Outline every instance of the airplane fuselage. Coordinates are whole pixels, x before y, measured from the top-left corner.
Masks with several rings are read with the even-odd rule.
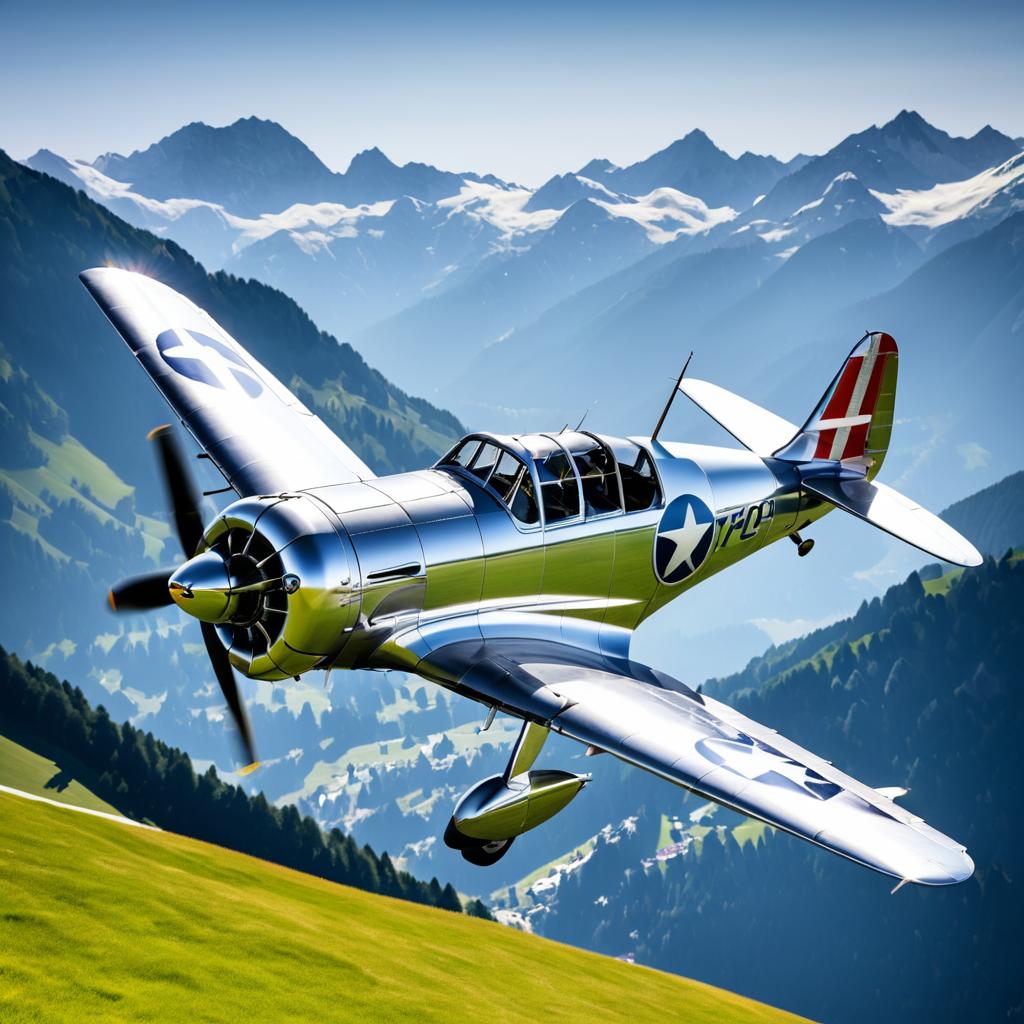
[[[536,522],[525,522],[501,496],[501,485],[491,486],[468,468],[442,460],[434,468],[277,496],[244,499],[227,508],[207,532],[207,544],[240,551],[246,546],[245,529],[257,533],[248,543],[250,560],[282,563],[273,572],[294,581],[295,591],[253,604],[250,625],[225,624],[220,627],[236,668],[252,677],[279,679],[314,668],[375,667],[414,668],[424,651],[455,638],[514,630],[516,621],[528,626],[530,636],[542,635],[607,654],[627,656],[631,631],[657,610],[704,579],[818,518],[830,507],[800,492],[798,479],[787,466],[743,450],[635,438],[627,441],[595,435],[529,435],[525,440],[478,433],[462,444],[492,445],[521,459],[520,483],[545,496],[542,467],[530,448],[546,450],[582,438],[611,450],[646,453],[654,470],[641,501],[651,496],[649,507],[626,511],[621,467],[603,481],[614,499],[592,508],[581,469],[554,482],[562,499],[579,490],[576,514],[565,515],[565,501],[555,509],[547,499],[535,501]]]

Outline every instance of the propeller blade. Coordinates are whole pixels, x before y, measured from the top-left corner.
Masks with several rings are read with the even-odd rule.
[[[236,678],[227,653],[219,638],[216,628],[211,623],[202,622],[201,626],[203,638],[221,690],[238,730],[247,760],[246,766],[238,772],[242,775],[246,775],[260,766],[256,755],[249,720],[238,690]]]
[[[199,506],[200,498],[189,471],[181,448],[170,425],[166,424],[153,429],[148,436],[156,444],[166,490],[171,507],[178,538],[187,558],[196,553],[203,535],[203,524]]]
[[[168,588],[168,582],[174,570],[158,570],[148,574],[136,576],[118,583],[108,592],[108,604],[113,611],[120,613],[145,611],[174,604]]]

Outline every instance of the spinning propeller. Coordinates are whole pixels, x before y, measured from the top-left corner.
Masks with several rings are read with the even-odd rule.
[[[108,603],[116,613],[133,613],[176,604],[200,621],[203,639],[218,683],[237,728],[246,758],[246,765],[239,774],[247,774],[258,767],[250,726],[227,651],[219,639],[215,623],[231,622],[237,611],[240,594],[265,588],[268,582],[258,578],[241,580],[235,578],[224,558],[213,550],[196,554],[203,537],[203,525],[199,507],[199,497],[171,428],[166,425],[153,429],[148,436],[157,446],[158,457],[177,535],[188,561],[175,570],[159,570],[127,579],[115,585],[109,592]]]

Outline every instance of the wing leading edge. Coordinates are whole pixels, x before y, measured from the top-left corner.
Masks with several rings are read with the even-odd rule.
[[[145,275],[117,268],[95,268],[80,274],[83,284],[118,331],[178,417],[240,496],[295,490],[372,478],[374,474],[364,462],[204,311],[181,294]]]
[[[550,725],[556,731],[600,749],[746,815],[755,817],[868,867],[898,879],[926,885],[945,885],[967,880],[975,868],[965,848],[894,803],[892,799],[846,775],[826,761],[723,704],[696,692],[670,677],[634,662],[598,655],[563,644],[540,640],[489,639],[454,642],[429,653],[416,670],[421,674]]]

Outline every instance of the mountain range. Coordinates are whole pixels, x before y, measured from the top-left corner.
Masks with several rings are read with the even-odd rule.
[[[91,165],[107,177],[130,184],[135,192],[154,199],[194,198],[217,204],[241,216],[256,216],[264,212],[282,210],[297,202],[334,202],[352,205],[405,195],[430,201],[456,193],[464,179],[497,181],[490,176],[445,172],[423,163],[394,164],[376,147],[357,153],[344,173],[331,172],[310,149],[275,122],[249,116],[220,129],[195,121],[145,149],[126,156],[115,153],[102,154]]]
[[[771,156],[761,156],[748,151],[734,159],[714,144],[704,131],[696,129],[659,152],[621,169],[602,159],[592,160],[577,173],[579,178],[590,178],[616,192],[640,196],[660,187],[669,187],[690,195],[698,196],[711,206],[728,206],[741,211],[766,194],[782,178],[804,166],[811,158],[801,153],[785,163]]]
[[[1020,208],[1024,163],[1018,142],[988,126],[969,138],[955,138],[906,109],[887,123],[850,135],[824,154],[782,160],[746,153],[734,160],[698,129],[626,168],[597,158],[532,190],[486,174],[449,172],[415,162],[398,167],[376,148],[359,153],[342,175],[330,170],[299,140],[273,122],[248,117],[221,129],[193,123],[129,157],[111,153],[87,163],[40,150],[27,163],[79,188],[132,223],[176,240],[207,264],[281,288],[327,329],[349,341],[398,384],[435,397],[472,424],[522,430],[527,412],[550,424],[574,417],[595,401],[614,412],[608,428],[627,431],[641,429],[641,412],[660,402],[652,383],[675,372],[682,331],[710,332],[707,345],[735,364],[734,338],[746,357],[754,332],[798,344],[799,332],[819,330],[831,313],[895,287],[926,258],[995,226]],[[758,272],[697,295],[684,280],[702,280],[693,257],[743,247]],[[606,392],[594,354],[624,345],[643,344],[644,360],[633,367],[629,402]],[[539,351],[562,361],[556,372],[541,376],[539,392],[528,386]],[[824,237],[824,250],[793,257]]]

